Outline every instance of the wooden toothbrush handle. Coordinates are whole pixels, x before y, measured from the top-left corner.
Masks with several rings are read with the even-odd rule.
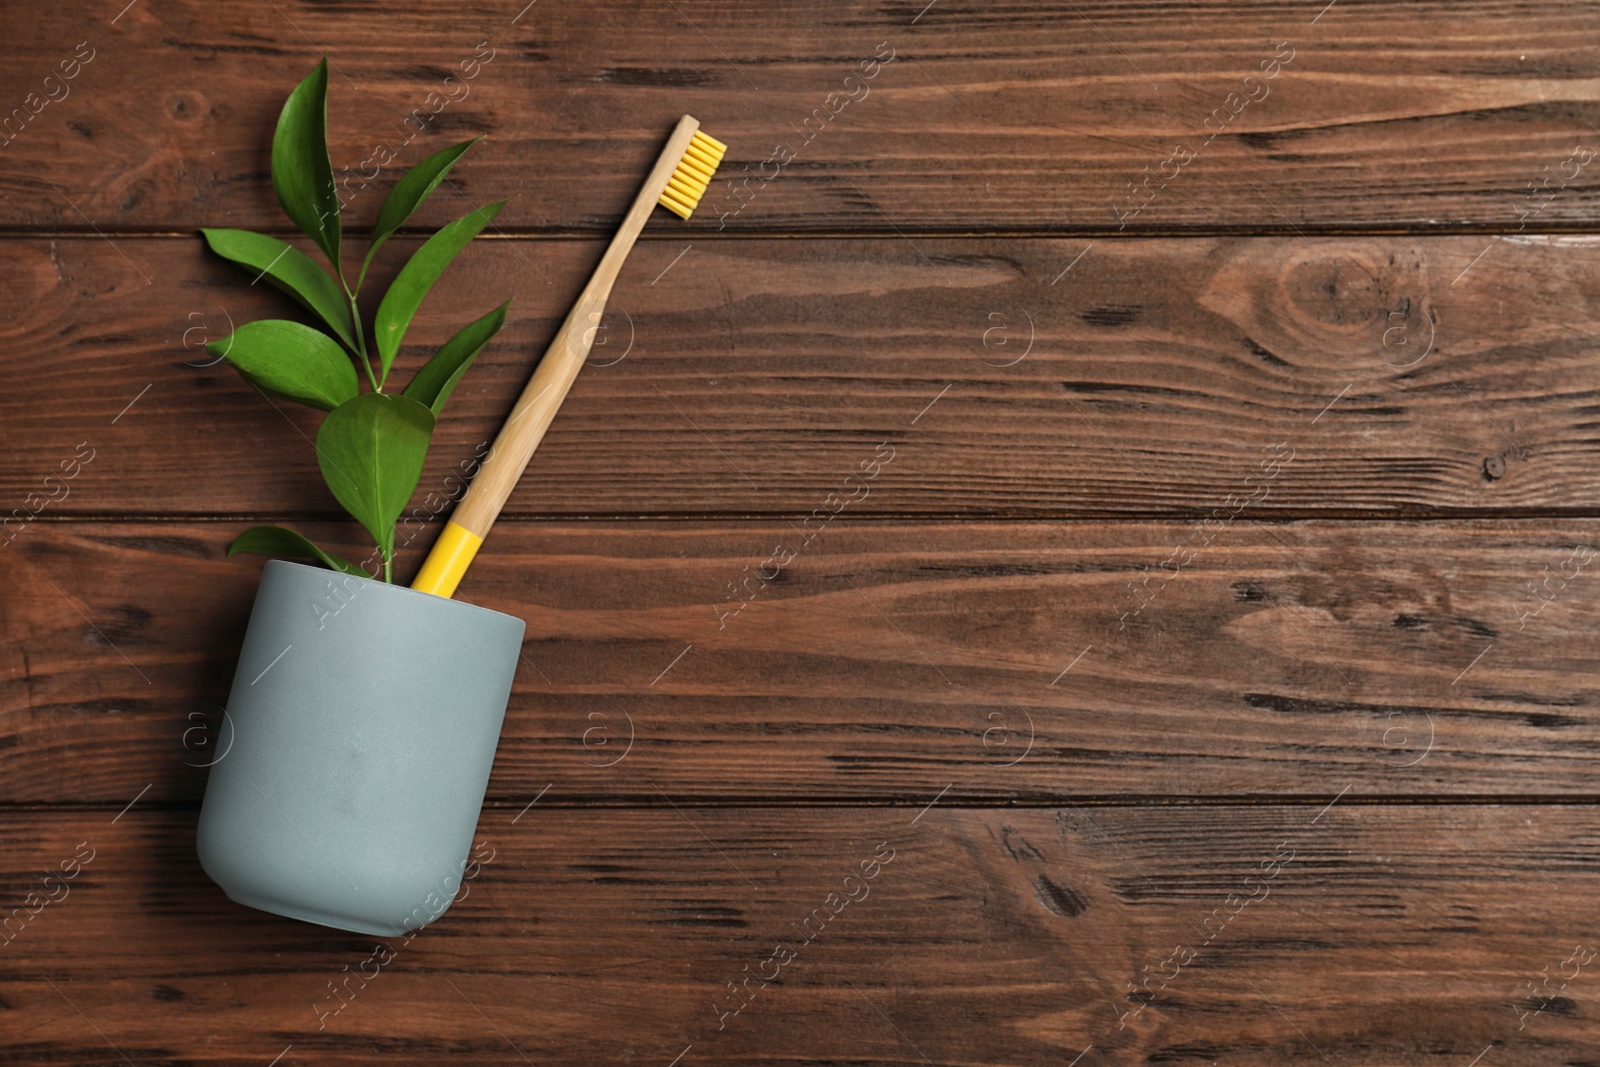
[[[605,305],[605,293],[596,298],[580,298],[552,342],[501,429],[450,521],[481,538],[486,536],[522,474],[578,375],[588,354]]]
[[[610,293],[626,259],[655,205],[661,198],[700,127],[696,119],[686,114],[678,123],[591,278],[544,355],[450,520],[446,523],[411,588],[450,598],[497,518],[580,371],[591,348]]]
[[[628,255],[700,124],[687,114],[678,123],[594,273],[547,350],[450,521],[480,538],[486,536],[521,476],[587,358],[613,286]]]

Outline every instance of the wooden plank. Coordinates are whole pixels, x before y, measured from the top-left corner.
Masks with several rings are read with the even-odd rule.
[[[809,514],[886,440],[897,452],[854,514],[1202,515],[1240,493],[1255,497],[1251,514],[1395,515],[1593,512],[1600,490],[1594,422],[1600,367],[1592,357],[1600,267],[1590,238],[1382,238],[1167,239],[1093,243],[1031,240],[796,240],[644,245],[627,267],[599,346],[510,504],[510,515]],[[315,413],[266,401],[199,347],[239,322],[298,310],[202,249],[200,240],[92,240],[11,240],[0,266],[18,300],[0,355],[18,369],[0,397],[7,447],[0,455],[0,512],[39,506],[45,479],[82,446],[95,457],[48,507],[51,515],[338,515],[314,463]],[[403,377],[477,311],[514,294],[512,322],[450,400],[424,484],[436,485],[490,440],[600,251],[597,243],[495,241],[469,249],[425,308],[398,369]],[[1293,454],[1261,497],[1247,480],[1278,447]]]
[[[464,582],[463,598],[525,618],[529,632],[490,791],[507,804],[549,795],[617,799],[657,797],[878,800],[934,795],[1000,801],[1149,796],[1334,795],[1591,795],[1600,746],[1592,525],[1580,522],[1360,523],[857,523],[846,512],[807,531],[785,522],[500,524]],[[220,742],[221,717],[259,565],[221,556],[240,523],[183,524],[37,523],[0,555],[7,594],[0,609],[0,749],[6,750],[0,801],[124,803],[148,787],[150,800],[197,799]],[[357,556],[350,525],[306,527],[318,543]],[[433,535],[424,529],[406,550],[396,574],[407,580]]]
[[[646,13],[621,0],[570,6],[471,1],[410,5],[404,12],[288,1],[225,14],[196,0],[94,15],[54,6],[12,30],[3,225],[112,231],[284,225],[268,182],[268,143],[281,100],[326,47],[335,65],[330,112],[333,162],[348,184],[351,217],[368,225],[396,172],[379,149],[397,154],[401,167],[467,135],[491,134],[456,182],[478,201],[521,193],[498,223],[509,231],[603,229],[613,224],[675,118],[690,110],[732,148],[725,175],[686,234],[732,231],[1100,231],[1269,226],[1286,233],[1340,227],[1519,228],[1525,210],[1545,226],[1591,226],[1600,189],[1575,146],[1596,149],[1591,110],[1600,73],[1600,13],[1584,2],[1449,2],[1277,5],[1015,3],[1002,10],[948,1],[819,7],[803,0],[757,5],[695,0]],[[142,119],[130,122],[120,86],[140,86]],[[61,81],[79,46],[94,58]],[[465,204],[448,192],[431,218]]]
[[[0,1047],[11,1064],[211,1063],[364,1064],[375,1054],[412,1064],[553,1062],[975,1064],[1202,1062],[1451,1064],[1579,1062],[1600,1036],[1593,996],[1596,927],[1589,915],[1600,814],[1591,806],[1365,805],[1347,800],[1337,805],[1017,810],[893,809],[535,809],[514,825],[515,807],[489,811],[478,828],[484,862],[454,910],[413,938],[375,941],[233,906],[196,866],[191,812],[16,812],[0,816],[0,858],[7,915],[76,854],[94,857],[7,945]]]

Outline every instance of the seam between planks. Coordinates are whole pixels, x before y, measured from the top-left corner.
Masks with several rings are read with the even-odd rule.
[[[1105,809],[1174,808],[1254,809],[1289,807],[1319,809],[1336,800],[1341,807],[1397,808],[1424,807],[1545,807],[1600,808],[1600,798],[1585,795],[1401,794],[1267,794],[1206,796],[1147,794],[1128,796],[1035,797],[1004,800],[940,797],[937,808],[983,811],[1024,810],[1055,810],[1075,807]],[[766,795],[710,797],[684,793],[668,801],[651,794],[542,796],[539,808],[655,810],[694,809],[790,809],[811,810],[852,809],[919,810],[929,806],[930,793],[911,796],[824,799],[804,798],[783,799]],[[0,802],[0,817],[13,814],[121,811],[126,805],[119,802],[21,802]],[[199,812],[200,800],[144,801],[137,805],[137,811]],[[526,805],[521,798],[485,800],[483,812],[521,811]]]
[[[840,229],[753,228],[730,231],[669,232],[664,230],[645,231],[639,240],[675,242],[690,238],[696,241],[725,242],[795,239],[802,240],[1012,239],[1121,241],[1240,238],[1497,236],[1501,237],[1600,236],[1600,223],[1552,223],[1537,230],[1511,229],[1504,223],[1441,223],[1434,225],[1389,226],[1318,224],[1296,226],[1252,225],[1245,226],[1179,225],[1120,230],[1114,227],[1008,228],[979,229],[961,228]],[[0,240],[98,240],[109,238],[164,240],[199,240],[199,230],[182,230],[104,227],[99,229],[47,227],[0,226]],[[593,229],[514,227],[478,236],[481,241],[597,241],[609,239],[612,229],[600,226]],[[433,230],[402,228],[393,237],[422,239],[432,234]],[[296,230],[277,227],[255,231],[282,238],[303,236]],[[350,238],[370,238],[370,232],[351,230],[344,235]]]
[[[1292,509],[1233,519],[1233,525],[1241,527],[1340,522],[1441,524],[1492,521],[1529,523],[1561,521],[1594,521],[1600,518],[1600,508],[1490,508],[1373,510],[1344,508],[1322,509]],[[1084,511],[1067,514],[1047,511],[982,512],[885,511],[852,515],[851,524],[872,525],[915,523],[956,525],[1037,524],[1123,524],[1187,522],[1207,517],[1214,508],[1189,511]],[[237,513],[172,511],[129,513],[54,513],[38,515],[33,521],[42,525],[152,524],[205,524],[352,521],[340,512],[251,512]],[[537,525],[640,522],[722,524],[793,521],[808,517],[810,511],[521,513],[506,510],[497,521]],[[446,517],[435,517],[427,522],[428,527],[442,526]]]

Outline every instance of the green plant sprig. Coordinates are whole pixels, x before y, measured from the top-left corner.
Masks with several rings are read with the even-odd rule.
[[[202,229],[210,248],[291,296],[324,325],[327,331],[283,318],[252,321],[206,346],[261,391],[329,412],[318,429],[315,445],[324,480],[338,502],[371,533],[381,558],[384,581],[392,581],[396,521],[416,490],[437,418],[461,377],[503,325],[509,301],[463,328],[437,351],[399,394],[384,392],[407,329],[429,290],[459,253],[498,213],[506,201],[487,204],[444,226],[412,254],[378,304],[369,345],[358,296],[377,251],[427,199],[476,139],[451,146],[424,159],[399,179],[383,203],[354,287],[347,284],[341,258],[342,220],[326,138],[327,57],[289,95],[280,114],[272,144],[271,174],[277,197],[289,219],[324,253],[333,269],[330,273],[296,247],[269,235],[234,229]],[[279,526],[256,526],[236,537],[228,551],[313,559],[342,572],[365,576],[363,568],[323,551],[299,533]],[[355,367],[360,367],[371,391],[363,393]]]

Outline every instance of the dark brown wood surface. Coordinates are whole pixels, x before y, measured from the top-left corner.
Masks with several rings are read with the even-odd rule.
[[[21,893],[64,857],[93,856],[66,894],[19,929],[1,983],[8,1055],[28,1061],[171,1063],[406,1063],[681,1062],[1063,1064],[1080,1055],[1106,1063],[1465,1063],[1489,1049],[1488,1063],[1581,1063],[1598,1022],[1591,989],[1600,934],[1576,901],[1593,881],[1600,825],[1591,806],[1280,804],[998,810],[910,806],[792,810],[733,806],[595,810],[560,805],[489,808],[478,826],[482,867],[450,914],[412,938],[371,939],[284,920],[236,907],[191,863],[194,813],[144,810],[7,814],[5,860]],[[766,988],[755,978],[780,943],[795,955]],[[854,872],[851,903],[825,904]],[[862,883],[860,863],[892,856]]]
[[[1023,2],[1000,8],[967,0],[899,0],[879,5],[682,0],[646,17],[627,0],[565,5],[549,0],[483,0],[377,11],[362,5],[260,4],[221,19],[205,1],[139,2],[113,25],[72,5],[44,6],[8,34],[10,109],[85,42],[95,56],[7,145],[0,222],[17,229],[187,230],[199,225],[283,226],[268,183],[266,137],[284,94],[325,47],[332,61],[330,134],[336,170],[370,175],[375,148],[490,136],[456,181],[464,195],[490,199],[521,192],[497,224],[508,232],[604,230],[619,217],[670,123],[687,109],[733,147],[727,168],[741,192],[717,185],[690,232],[989,232],[1405,228],[1517,229],[1528,188],[1594,141],[1594,71],[1600,60],[1600,13],[1582,2],[1368,2],[1244,3]],[[1594,165],[1565,167],[1566,188],[1535,216],[1536,227],[1584,227],[1600,200]],[[393,173],[351,187],[354,213],[370,220]],[[1134,216],[1128,188],[1151,175],[1176,175]],[[875,55],[893,56],[870,80],[846,81]],[[435,213],[464,209],[461,197],[445,197]],[[1180,145],[1195,155],[1186,165],[1169,162]]]
[[[548,1064],[1380,1064],[1467,1067],[1587,1063],[1600,1039],[1595,764],[1600,747],[1598,400],[1600,11],[1568,0],[1389,3],[728,3],[205,4],[201,2],[34,8],[5,22],[0,105],[0,1036],[0,1063],[26,1065]],[[378,943],[232,905],[197,866],[194,826],[260,564],[224,550],[252,522],[286,522],[353,556],[362,540],[322,486],[308,441],[316,416],[270,403],[202,349],[232,325],[294,308],[202,248],[200,225],[289,231],[268,181],[270,127],[285,92],[326,47],[333,65],[329,135],[353,233],[368,226],[400,166],[359,177],[376,145],[399,146],[402,165],[466,136],[488,134],[377,268],[382,286],[425,231],[485,200],[514,199],[423,306],[400,369],[502,298],[516,297],[509,324],[449,402],[403,541],[399,575],[408,579],[447,513],[454,470],[494,433],[674,118],[690,110],[733,151],[694,220],[654,219],[619,285],[599,346],[461,593],[527,620],[528,634],[478,837],[493,855],[453,910],[363,977]],[[864,859],[895,857],[813,942],[797,929]],[[773,984],[741,986],[782,941],[797,954]],[[89,855],[66,895],[39,909],[44,877]],[[779,544],[799,549],[775,580],[754,578]],[[470,91],[436,107],[446,76]],[[73,464],[65,495],[43,480]]]
[[[651,802],[657,788],[718,799],[900,801],[945,790],[953,800],[1045,803],[1060,798],[1380,795],[1592,796],[1600,738],[1594,569],[1579,547],[1600,542],[1588,522],[1229,523],[1206,545],[1195,523],[982,523],[854,521],[844,514],[805,544],[791,522],[502,524],[461,588],[461,598],[525,618],[529,630],[490,795],[508,803],[552,792]],[[222,733],[221,715],[260,566],[223,552],[240,524],[70,523],[30,527],[9,547],[0,733],[11,770],[0,798],[13,803],[122,802],[148,786],[150,801],[197,801]],[[774,582],[748,581],[781,543],[799,552]],[[316,541],[355,556],[360,545],[337,525],[307,527]],[[434,531],[419,529],[399,571],[408,576]],[[1196,556],[1175,574],[1161,564],[1192,543]]]
[[[1600,494],[1594,459],[1600,267],[1593,238],[1514,237],[1122,240],[764,240],[645,243],[630,260],[591,367],[581,376],[507,513],[522,516],[808,514],[886,440],[897,452],[850,514],[1082,516],[1205,514],[1236,494],[1256,496],[1247,478],[1279,443],[1293,452],[1252,514],[1428,515],[1589,514]],[[82,443],[96,451],[51,515],[339,515],[308,445],[316,414],[264,399],[202,347],[250,318],[294,316],[297,306],[185,238],[12,241],[2,269],[14,279],[16,337],[29,339],[30,370],[0,392],[0,416],[13,443],[0,458],[0,493],[20,499]],[[480,308],[514,295],[512,323],[453,395],[424,485],[435,486],[491,437],[599,255],[599,243],[517,240],[476,246],[431,296],[399,370],[407,375]]]

